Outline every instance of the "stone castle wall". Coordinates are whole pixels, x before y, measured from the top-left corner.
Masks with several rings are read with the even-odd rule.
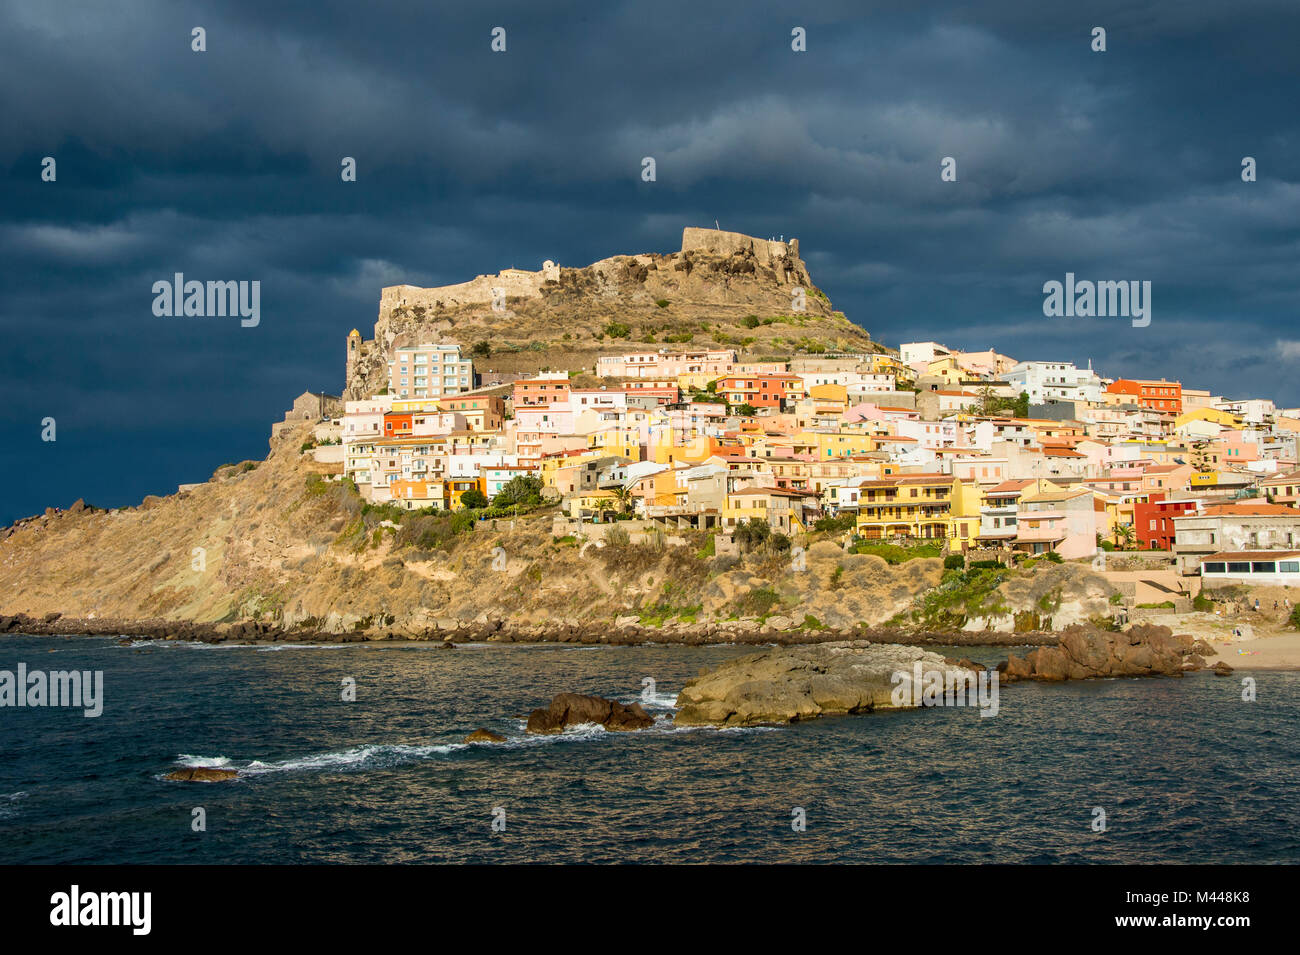
[[[503,289],[507,297],[540,297],[542,287],[547,281],[559,282],[561,268],[548,260],[538,272],[510,268],[493,275],[481,275],[467,282],[442,287],[426,288],[404,285],[383,288],[381,293],[380,308],[381,315],[389,314],[397,307],[435,309],[439,307],[452,308],[465,305],[490,305],[494,296],[494,289]]]

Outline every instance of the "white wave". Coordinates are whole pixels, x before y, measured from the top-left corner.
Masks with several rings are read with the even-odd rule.
[[[331,645],[311,644],[275,644],[268,646],[263,646],[258,648],[258,652],[274,652],[286,650],[318,650],[347,649],[352,645],[346,644],[335,644]]]
[[[317,754],[268,763],[253,760],[243,771],[256,774],[302,770],[320,770],[373,767],[378,768],[402,764],[447,754],[467,748],[467,743],[416,746],[404,744],[382,745],[365,745],[342,751]]]
[[[17,815],[18,808],[15,803],[28,795],[24,790],[9,794],[0,794],[0,819],[6,819]]]
[[[635,701],[641,703],[643,707],[655,709],[662,709],[675,710],[677,697],[676,693],[665,693],[659,692],[651,693],[644,691]]]
[[[221,768],[229,766],[231,760],[226,756],[207,757],[186,754],[182,754],[176,758],[178,764],[187,768]]]
[[[196,641],[169,640],[149,638],[138,638],[120,648],[129,649],[162,647],[173,648],[183,648],[207,650],[220,650],[256,647],[261,646],[256,644],[218,644]]]
[[[252,760],[239,766],[224,756],[209,757],[186,755],[178,756],[177,763],[188,768],[233,768],[242,776],[247,776],[296,771],[384,768],[444,755],[467,748],[470,744],[454,743],[418,746],[405,744],[375,744],[358,746],[347,750],[322,753],[273,761]]]

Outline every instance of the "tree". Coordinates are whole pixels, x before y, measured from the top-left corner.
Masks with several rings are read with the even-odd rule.
[[[736,525],[732,536],[743,552],[747,552],[766,543],[771,535],[771,528],[766,520],[757,518],[747,521],[742,520]]]
[[[736,408],[736,413],[741,416],[751,417],[757,415],[757,409],[749,403],[743,403]]]
[[[471,354],[477,357],[486,358],[490,358],[492,350],[489,342],[485,341],[478,341],[471,347]]]
[[[634,494],[630,488],[625,486],[620,485],[612,490],[613,498],[621,513],[625,514],[629,514],[633,511],[634,498]]]
[[[484,508],[488,506],[488,500],[485,494],[476,488],[473,488],[464,492],[460,498],[460,502],[463,508],[472,509]]]
[[[492,501],[493,506],[500,507],[520,506],[533,507],[541,504],[541,494],[543,487],[542,479],[532,475],[519,475],[505,483]]]
[[[1124,549],[1133,549],[1136,539],[1136,534],[1132,525],[1126,524],[1122,524],[1116,526],[1115,535],[1117,545]]]

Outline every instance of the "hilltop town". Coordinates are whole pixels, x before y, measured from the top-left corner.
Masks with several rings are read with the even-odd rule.
[[[930,340],[886,348],[846,320],[812,284],[795,242],[688,228],[680,253],[617,257],[580,269],[511,270],[442,289],[385,288],[373,339],[347,335],[344,393],[304,392],[273,430],[268,460],[221,467],[210,479],[133,508],[39,515],[0,532],[0,613],[44,614],[55,629],[194,622],[228,633],[303,631],[380,638],[600,639],[652,631],[721,640],[785,633],[812,640],[874,629],[1014,635],[1022,640],[1076,623],[1110,627],[1138,618],[1182,626],[1201,615],[1204,636],[1239,637],[1242,600],[1264,595],[1254,625],[1280,632],[1293,609],[1284,588],[1300,582],[1300,413],[1261,397],[1223,397],[1177,379],[1120,379],[1052,356],[961,351]]]
[[[509,291],[539,296],[562,275],[550,261],[540,273],[504,273],[447,289],[385,288],[375,338],[393,337],[378,377],[359,373],[360,355],[373,352],[354,329],[347,341],[348,400],[307,393],[288,419],[315,418],[320,439],[338,446],[315,451],[370,502],[416,509],[461,509],[465,493],[491,501],[515,478],[532,479],[573,521],[598,522],[619,516],[662,526],[731,533],[748,521],[789,536],[832,522],[858,541],[939,542],[945,551],[1001,559],[1027,557],[1090,558],[1111,549],[1175,552],[1179,571],[1256,582],[1300,582],[1297,552],[1266,559],[1230,559],[1232,550],[1280,551],[1300,544],[1297,456],[1300,409],[1278,408],[1270,399],[1217,396],[1171,377],[1152,380],[1117,379],[1046,355],[1022,360],[995,351],[965,352],[934,342],[910,342],[890,351],[864,338],[856,351],[807,342],[776,355],[772,339],[733,347],[635,346],[627,324],[595,333],[602,346],[591,365],[576,368],[568,345],[556,368],[529,374],[482,371],[493,359],[492,345],[392,334],[393,315],[415,301],[431,308],[489,302],[496,283],[518,280]],[[707,249],[720,258],[749,254],[780,288],[810,282],[796,246],[707,230],[687,230],[682,249]],[[762,330],[798,322],[801,314],[746,314],[740,326]]]

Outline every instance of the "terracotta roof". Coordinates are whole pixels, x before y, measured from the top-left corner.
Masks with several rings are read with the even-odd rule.
[[[1203,516],[1285,516],[1300,518],[1300,509],[1278,504],[1223,504],[1209,506],[1204,509]]]

